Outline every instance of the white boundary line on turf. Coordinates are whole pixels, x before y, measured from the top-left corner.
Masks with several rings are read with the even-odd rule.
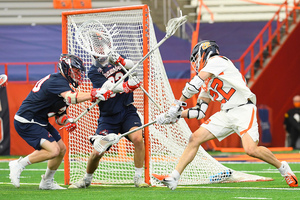
[[[47,169],[24,169],[24,171],[44,171]],[[9,168],[4,168],[6,169],[0,169],[0,171],[9,171]],[[57,169],[57,171],[64,171],[64,169]]]
[[[176,188],[186,188],[193,189],[191,188],[206,189],[238,189],[255,190],[300,190],[300,188],[299,187],[291,188],[268,188],[252,187],[222,187],[206,186],[179,186]]]
[[[300,190],[300,188],[299,187],[293,188],[269,188],[251,187],[223,187],[205,186],[177,186],[177,188],[179,188],[186,189],[184,188],[191,189],[236,189],[257,190],[292,190],[290,191],[296,190]],[[92,186],[109,187],[134,187],[134,185],[121,185],[113,184],[109,185],[105,184],[102,184],[98,185],[90,185]],[[39,185],[39,183],[19,183],[22,185]],[[9,182],[0,182],[0,186],[2,184],[12,184]],[[155,187],[164,188],[169,189],[165,186],[152,186]],[[61,185],[65,185],[63,184],[58,184]],[[150,187],[152,187],[151,185]]]

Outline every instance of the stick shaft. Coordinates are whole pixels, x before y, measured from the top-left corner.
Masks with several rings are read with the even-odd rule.
[[[157,122],[155,121],[157,120],[150,122],[137,128],[127,132],[121,135],[120,136],[120,140],[123,136],[124,137],[132,133],[145,128],[146,127],[147,127]]]

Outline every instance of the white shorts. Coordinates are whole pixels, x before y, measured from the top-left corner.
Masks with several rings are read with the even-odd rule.
[[[250,135],[254,142],[259,142],[259,136],[257,118],[257,107],[253,104],[245,104],[245,105],[233,108],[227,111],[223,110],[218,112],[213,115],[201,125],[203,127],[208,130],[220,141],[221,141],[225,138],[233,133],[236,133],[242,138],[246,132]]]

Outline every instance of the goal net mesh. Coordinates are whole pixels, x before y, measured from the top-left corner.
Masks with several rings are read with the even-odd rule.
[[[91,55],[84,51],[78,44],[75,39],[75,30],[84,22],[91,19],[98,19],[108,30],[112,29],[116,29],[119,33],[113,36],[113,40],[114,46],[118,52],[137,63],[149,51],[157,44],[156,38],[152,21],[149,10],[144,7],[141,9],[121,9],[119,10],[115,8],[110,11],[80,14],[73,14],[67,15],[67,23],[66,25],[67,33],[66,37],[68,53],[74,54],[82,58],[87,68],[87,74],[92,62]],[[149,166],[146,166],[151,185],[160,185],[151,175],[152,173],[161,174],[168,174],[174,169],[180,157],[188,142],[189,137],[192,133],[184,119],[180,119],[177,124],[161,126],[156,124],[149,126],[149,146],[146,150],[149,154]],[[161,112],[167,111],[174,99],[171,87],[168,80],[159,50],[159,48],[150,55],[148,59],[135,70],[140,78],[143,82],[142,86],[146,89],[151,96],[161,107],[161,111],[149,99],[149,104],[145,103],[145,97],[140,88],[134,91],[134,104],[137,108],[143,121],[146,114],[149,118],[144,123],[152,122]],[[98,169],[94,172],[93,184],[128,184],[133,183],[134,169],[134,164],[133,160],[134,152],[134,145],[123,137],[119,142],[113,146],[100,161]],[[221,164],[213,158],[200,146],[199,150],[195,158],[188,166],[180,178],[179,185],[205,184],[226,181],[253,181],[265,178],[237,172],[226,167]],[[97,105],[92,110],[82,117],[77,123],[77,129],[73,132],[69,134],[69,152],[68,157],[70,184],[74,183],[84,176],[86,169],[87,161],[93,148],[89,140],[89,136],[94,134],[97,126],[97,120],[100,112]],[[89,101],[75,105],[69,106],[69,114],[75,118],[87,109],[91,104]],[[80,87],[75,90],[79,91],[88,92],[92,89],[92,84],[86,75],[84,83]],[[145,112],[144,108],[148,108],[149,112]]]

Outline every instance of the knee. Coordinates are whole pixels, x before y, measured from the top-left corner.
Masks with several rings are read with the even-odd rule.
[[[66,150],[67,150],[65,145],[64,144],[61,148],[60,146],[60,154],[59,152],[60,156],[64,156],[66,152]]]
[[[138,134],[136,134],[132,137],[130,139],[134,145],[134,146],[139,145],[144,145],[144,139],[142,135],[142,133]]]
[[[52,159],[59,156],[61,151],[62,150],[58,147],[60,146],[56,146],[54,147],[53,147],[49,153],[50,155],[49,154],[50,158],[51,159]]]

